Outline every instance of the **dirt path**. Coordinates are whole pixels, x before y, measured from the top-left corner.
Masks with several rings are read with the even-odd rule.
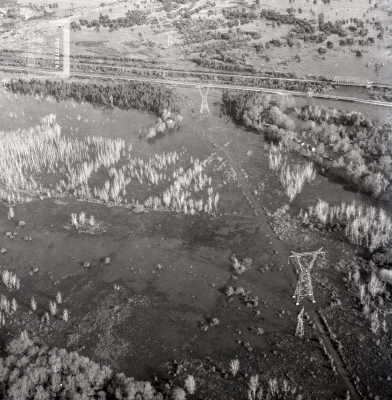
[[[263,226],[266,234],[269,234],[269,239],[272,243],[272,247],[278,252],[282,265],[286,265],[288,258],[291,254],[285,243],[279,239],[275,232],[271,228],[266,214],[258,201],[253,194],[252,190],[247,180],[242,171],[226,148],[217,142],[212,135],[204,131],[204,134],[214,146],[218,150],[227,158],[236,175],[238,182],[242,189],[245,196],[253,209],[258,220],[261,226]],[[349,374],[340,356],[333,346],[328,334],[325,330],[313,304],[307,305],[307,311],[317,328],[317,331],[322,339],[326,347],[333,358],[337,370],[349,393],[352,400],[360,400],[361,398],[354,387],[351,383]],[[287,268],[288,276],[293,283],[297,284],[298,278],[293,268]]]

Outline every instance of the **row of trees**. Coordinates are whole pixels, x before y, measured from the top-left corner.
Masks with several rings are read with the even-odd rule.
[[[315,33],[316,30],[314,25],[305,19],[297,18],[292,14],[283,14],[273,10],[268,10],[264,9],[260,12],[241,10],[237,9],[235,10],[231,10],[223,9],[222,12],[225,18],[230,19],[254,20],[259,19],[264,19],[285,24],[295,25],[303,29],[304,32],[311,33]]]
[[[77,101],[84,101],[96,104],[105,105],[111,104],[111,97],[113,101],[113,105],[127,109],[131,108],[158,113],[162,112],[165,108],[176,112],[180,112],[181,108],[185,103],[185,96],[180,95],[175,89],[164,87],[163,85],[140,82],[108,83],[110,82],[98,83],[72,82],[62,81],[52,81],[48,80],[44,81],[34,79],[30,80],[18,79],[20,80],[13,80],[6,84],[7,89],[15,93],[50,96],[55,97],[58,101],[72,98]]]
[[[234,71],[238,71],[250,73],[255,73],[256,71],[255,67],[253,66],[246,66],[236,63],[226,63],[222,61],[218,60],[205,59],[199,58],[193,58],[190,60],[199,66],[200,66],[208,68],[212,68],[216,69]]]

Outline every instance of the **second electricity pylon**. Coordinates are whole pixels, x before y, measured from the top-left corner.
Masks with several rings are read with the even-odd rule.
[[[205,110],[209,113],[210,113],[208,105],[207,97],[209,89],[209,87],[207,87],[207,90],[205,94],[202,93],[201,87],[199,87],[199,90],[202,97],[201,107],[200,109],[200,113],[203,113],[204,109]]]
[[[296,329],[295,336],[300,337],[298,338],[303,338],[304,334],[303,318],[304,310],[304,306],[298,316],[297,328]]]
[[[313,294],[313,290],[310,273],[316,259],[319,254],[323,254],[325,260],[325,252],[322,251],[322,247],[318,250],[313,252],[303,253],[299,253],[291,252],[294,254],[288,258],[296,258],[300,269],[300,274],[298,283],[293,298],[297,298],[296,305],[299,305],[299,303],[304,297],[308,297],[314,304],[315,302]],[[301,258],[302,260],[308,264],[304,266],[301,262]],[[311,260],[307,260],[310,256]]]

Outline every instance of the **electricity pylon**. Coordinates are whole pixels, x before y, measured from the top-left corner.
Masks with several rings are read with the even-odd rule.
[[[168,48],[172,46],[173,44],[172,35],[173,37],[173,29],[169,31],[168,34],[168,44],[167,46]]]
[[[304,306],[298,316],[297,328],[296,329],[295,336],[300,337],[298,338],[303,338],[304,334],[303,318],[304,308]]]
[[[313,289],[311,279],[310,272],[318,255],[323,254],[325,260],[325,252],[322,251],[322,247],[318,250],[313,252],[303,253],[299,253],[291,252],[294,254],[288,258],[296,258],[300,269],[300,274],[298,283],[293,298],[297,298],[296,305],[299,305],[299,303],[304,297],[308,297],[314,303]],[[301,265],[301,258],[307,263],[307,265]],[[311,257],[311,259],[307,260],[308,257]]]
[[[209,89],[209,87],[207,87],[207,90],[205,94],[202,93],[201,88],[200,86],[199,89],[199,90],[202,97],[201,107],[200,109],[200,113],[203,113],[204,109],[205,110],[209,113],[210,113],[208,105],[207,97]]]
[[[314,93],[312,89],[310,88],[307,92],[307,98],[310,105],[311,99],[313,99]]]

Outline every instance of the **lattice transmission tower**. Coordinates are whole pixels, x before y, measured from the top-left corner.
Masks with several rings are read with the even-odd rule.
[[[304,310],[304,306],[298,316],[297,328],[296,329],[295,336],[300,337],[298,338],[303,338],[304,334],[303,318]]]
[[[200,86],[199,89],[202,99],[200,111],[201,114],[205,110],[209,113],[210,113],[208,105],[207,96],[209,91],[209,87],[207,87],[207,89],[206,93],[203,94],[203,93]]]
[[[300,270],[300,274],[299,279],[293,298],[297,298],[296,305],[299,305],[299,303],[304,297],[308,297],[313,303],[315,303],[310,273],[313,266],[318,255],[322,254],[325,260],[325,251],[324,253],[321,247],[318,251],[303,253],[298,253],[292,252],[293,254],[288,258],[294,258],[297,260]]]
[[[167,46],[168,48],[172,46],[173,44],[173,29],[171,29],[168,33],[168,42]]]

